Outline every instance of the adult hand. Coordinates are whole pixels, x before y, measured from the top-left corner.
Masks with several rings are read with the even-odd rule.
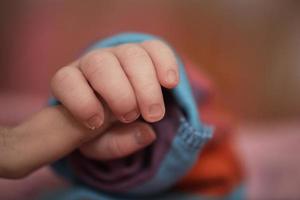
[[[15,127],[0,127],[0,177],[7,178],[20,178],[25,176],[37,169],[43,166],[51,163],[67,155],[79,147],[83,154],[91,158],[106,160],[125,156],[146,146],[155,140],[155,134],[149,125],[143,122],[138,121],[128,124],[117,125],[117,121],[106,107],[104,107],[104,121],[98,129],[91,130],[78,121],[62,106],[55,106],[46,108],[35,114],[31,118]]]

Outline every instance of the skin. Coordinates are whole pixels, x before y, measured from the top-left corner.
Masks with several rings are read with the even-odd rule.
[[[135,44],[126,44],[110,48],[95,50],[87,54],[70,64],[58,70],[51,80],[51,88],[53,94],[63,105],[46,108],[35,114],[29,119],[14,127],[0,127],[0,177],[9,178],[18,178],[23,177],[37,169],[67,155],[78,148],[88,158],[100,160],[108,160],[126,156],[149,145],[155,140],[156,136],[149,123],[161,120],[165,113],[165,109],[161,87],[172,88],[178,84],[179,78],[175,56],[170,48],[159,40],[153,40]],[[137,119],[141,116],[144,120]]]

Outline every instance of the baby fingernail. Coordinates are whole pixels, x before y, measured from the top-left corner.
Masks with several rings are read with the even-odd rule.
[[[148,128],[146,127],[142,127],[144,128],[139,128],[139,130],[137,130],[134,136],[136,140],[137,144],[144,146],[148,145],[149,144],[154,141],[156,137],[154,133]]]
[[[175,71],[173,70],[169,70],[167,73],[167,81],[169,84],[173,84],[177,82],[177,75]]]
[[[137,119],[137,118],[139,114],[137,110],[132,110],[134,111],[131,111],[126,114],[122,117],[124,122],[130,122],[136,119]]]
[[[163,112],[162,108],[160,104],[153,104],[155,105],[151,105],[149,108],[149,115],[151,118],[155,118],[162,117],[160,116],[164,113]]]
[[[88,120],[86,126],[87,124],[87,127],[93,130],[100,127],[102,125],[103,121],[103,119],[99,116],[101,115],[97,114],[93,116]]]

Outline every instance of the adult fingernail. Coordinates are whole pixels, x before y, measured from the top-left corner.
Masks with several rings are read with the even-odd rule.
[[[138,145],[145,146],[149,144],[154,141],[156,137],[154,133],[150,128],[146,127],[140,127],[136,132],[134,136],[135,136],[135,139]]]
[[[175,84],[177,81],[177,72],[176,74],[175,70],[169,70],[167,73],[167,83],[171,84]]]
[[[131,122],[138,118],[139,114],[137,110],[132,110],[134,111],[131,111],[124,115],[122,118],[124,122]]]
[[[103,121],[103,119],[99,116],[101,115],[97,114],[93,116],[88,120],[86,126],[87,124],[87,127],[93,130],[98,128],[102,125]]]
[[[155,105],[151,105],[149,108],[149,113],[148,113],[151,118],[160,118],[162,116],[163,112],[162,108],[160,104],[153,104]]]

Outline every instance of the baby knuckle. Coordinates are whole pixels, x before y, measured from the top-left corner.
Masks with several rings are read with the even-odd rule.
[[[135,44],[126,44],[120,47],[121,49],[121,53],[126,57],[145,57],[147,54],[139,45]]]
[[[100,50],[96,50],[89,53],[81,59],[81,63],[83,66],[88,65],[93,65],[105,62],[106,60],[111,59],[112,55],[113,54],[107,51]]]
[[[58,70],[53,77],[51,81],[51,85],[53,86],[62,84],[72,76],[73,69],[72,68],[67,66],[68,67],[63,67]]]
[[[141,44],[143,46],[147,48],[148,47],[152,48],[150,49],[155,49],[161,54],[166,55],[170,58],[171,57],[175,58],[176,57],[175,54],[174,50],[166,43],[160,40],[149,40],[151,41],[146,41]]]
[[[113,57],[112,53],[105,51],[95,51],[86,55],[86,56],[82,58],[80,63],[80,67],[84,72],[87,76],[90,76],[96,73],[96,74],[102,71],[103,67],[107,65]]]

